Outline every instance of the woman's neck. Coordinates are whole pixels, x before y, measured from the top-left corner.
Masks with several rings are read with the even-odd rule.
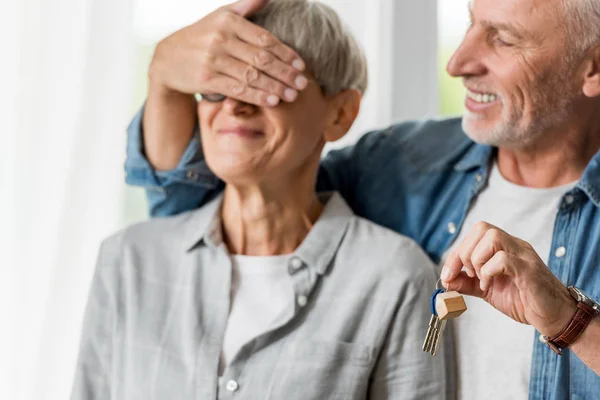
[[[238,254],[262,256],[285,254],[291,253],[300,245],[323,210],[323,206],[319,201],[314,190],[314,183],[310,184],[310,190],[300,190],[304,185],[297,181],[286,188],[278,184],[277,189],[258,186],[238,186],[228,184],[225,189],[222,211],[223,233],[227,246],[232,254]]]

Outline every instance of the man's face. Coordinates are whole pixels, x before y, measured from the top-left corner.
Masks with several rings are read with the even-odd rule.
[[[448,63],[447,70],[450,75],[463,78],[467,91],[465,103],[466,109],[463,121],[463,129],[475,141],[496,146],[520,147],[530,145],[549,129],[561,129],[565,127],[581,91],[576,84],[576,70],[571,66],[569,44],[566,39],[560,0],[472,0],[470,6],[471,24],[461,45]]]

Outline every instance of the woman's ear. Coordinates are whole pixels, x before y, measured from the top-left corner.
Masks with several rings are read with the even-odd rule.
[[[341,138],[347,133],[354,122],[359,112],[362,95],[357,89],[348,89],[333,96],[328,99],[330,103],[330,112],[327,125],[324,132],[324,138],[325,142],[334,142]]]
[[[586,62],[586,66],[584,71],[583,82],[583,92],[587,97],[592,98],[600,96],[600,45],[590,50],[590,57]]]

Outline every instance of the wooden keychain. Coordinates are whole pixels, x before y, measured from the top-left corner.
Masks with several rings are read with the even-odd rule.
[[[437,354],[441,343],[441,336],[445,328],[447,320],[456,318],[464,313],[467,309],[464,297],[459,293],[455,291],[446,292],[441,285],[441,280],[437,280],[436,289],[433,293],[430,300],[430,308],[432,314],[424,343],[422,349],[434,356]]]

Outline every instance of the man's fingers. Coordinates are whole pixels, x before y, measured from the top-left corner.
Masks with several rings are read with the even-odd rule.
[[[441,277],[442,281],[446,282],[450,282],[454,280],[458,276],[461,271],[463,264],[457,252],[452,251],[448,256],[444,265],[442,269]]]
[[[229,43],[225,46],[225,50],[230,56],[235,58],[263,73],[269,78],[282,83],[288,87],[297,90],[302,90],[307,87],[308,82],[305,76],[300,72],[281,61],[268,51],[240,41],[234,40]],[[260,86],[259,89],[268,90],[270,88]]]
[[[228,22],[231,26],[231,28],[239,40],[250,44],[258,48],[266,51],[270,53],[282,62],[292,67],[298,71],[303,71],[305,68],[305,63],[297,53],[292,49],[284,44],[268,31],[243,18],[231,18]]]
[[[480,282],[478,278],[474,278],[470,277],[464,272],[460,272],[451,282],[442,281],[443,286],[449,291],[456,291],[462,294],[467,295],[483,298],[483,293],[480,288],[479,284]]]
[[[512,266],[517,262],[516,257],[505,251],[498,251],[485,263],[481,269],[481,278],[480,289],[485,292],[491,285],[493,279],[502,275],[513,276],[513,270]]]
[[[494,255],[498,250],[506,250],[506,246],[502,243],[505,239],[503,232],[494,228],[490,228],[485,234],[473,250],[471,256],[471,261],[476,272],[481,279],[480,271],[484,264],[486,264]]]
[[[472,278],[478,275],[471,261],[473,251],[476,247],[484,235],[487,228],[487,224],[479,221],[474,227],[466,236],[462,241],[453,251],[464,267],[467,274]]]
[[[225,6],[223,7],[232,11],[238,15],[243,17],[247,17],[253,14],[263,8],[270,0],[241,0]]]
[[[294,101],[297,96],[297,91],[288,87],[282,83],[266,75],[255,68],[239,60],[229,57],[220,57],[215,60],[215,67],[221,74],[226,75],[251,87],[267,93],[267,95],[274,95],[281,99],[288,101]],[[216,87],[212,91],[220,93],[222,92]]]
[[[472,277],[476,276],[476,271],[473,265],[472,266],[471,256],[474,249],[480,241],[482,234],[476,230],[472,230],[467,236],[459,246],[455,250],[461,260],[462,263],[466,269],[469,276]]]
[[[211,81],[213,87],[215,88],[214,92],[222,94],[228,97],[234,98],[247,103],[265,107],[278,105],[280,100],[277,96],[255,89],[244,83],[225,75],[216,75]]]

